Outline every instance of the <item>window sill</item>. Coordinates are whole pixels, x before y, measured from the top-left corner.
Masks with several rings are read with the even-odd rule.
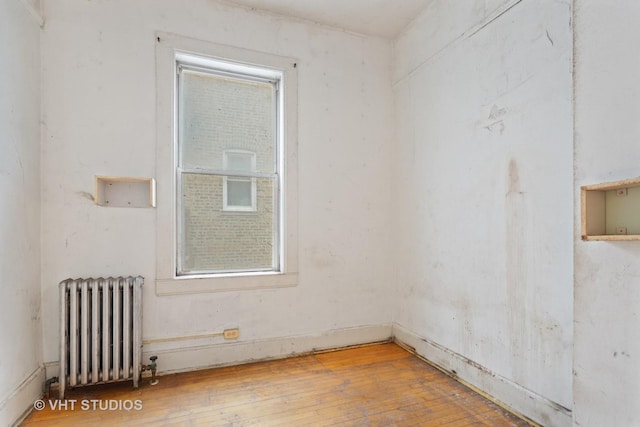
[[[298,285],[298,273],[260,273],[256,274],[231,275],[212,277],[184,277],[169,279],[156,279],[156,295],[175,295],[233,291],[267,289],[291,287]]]
[[[237,215],[237,214],[244,215],[257,215],[259,212],[256,210],[237,210],[223,209],[218,211],[222,214]]]

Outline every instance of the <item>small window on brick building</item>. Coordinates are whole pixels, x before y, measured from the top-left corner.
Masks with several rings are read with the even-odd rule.
[[[223,209],[227,211],[252,212],[256,212],[256,178],[244,175],[254,173],[256,165],[256,156],[253,152],[241,150],[225,150],[223,161],[224,170],[231,174],[224,176],[223,184]]]

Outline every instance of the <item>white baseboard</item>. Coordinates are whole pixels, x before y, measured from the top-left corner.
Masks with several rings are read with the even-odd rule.
[[[27,377],[13,392],[0,403],[0,425],[7,426],[17,425],[30,412],[33,407],[34,402],[42,397],[42,388],[45,381],[44,366],[40,366],[27,376]]]
[[[59,377],[59,364],[58,360],[53,362],[45,362],[44,365],[45,372],[45,376],[47,379],[55,377]]]
[[[283,358],[319,350],[337,348],[388,340],[391,336],[391,324],[384,325],[373,325],[333,330],[320,335],[283,337],[262,340],[242,341],[235,342],[229,341],[203,345],[196,345],[195,341],[189,345],[189,341],[174,342],[175,348],[167,348],[167,342],[160,345],[148,344],[143,347],[143,363],[147,365],[150,355],[158,356],[157,364],[159,374],[173,373],[273,359]]]
[[[393,324],[392,332],[395,340],[412,348],[420,356],[442,369],[450,373],[454,372],[457,378],[515,412],[545,426],[572,426],[572,411],[507,379],[451,350],[416,334],[397,324]]]

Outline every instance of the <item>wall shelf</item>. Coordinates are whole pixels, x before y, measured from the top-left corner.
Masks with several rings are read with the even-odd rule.
[[[640,240],[640,177],[621,181],[585,186],[581,187],[581,231],[582,239],[589,241],[593,240],[622,241]]]
[[[156,184],[154,178],[119,177],[109,176],[95,176],[95,190],[94,199],[96,204],[100,206],[113,207],[133,207],[137,208],[150,207],[156,207]]]

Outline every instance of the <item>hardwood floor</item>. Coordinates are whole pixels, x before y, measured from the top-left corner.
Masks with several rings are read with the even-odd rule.
[[[45,400],[45,409],[34,411],[23,421],[23,426],[143,425],[150,426],[438,426],[525,426],[529,425],[439,371],[395,344],[387,343],[272,361],[162,376],[158,385],[151,386],[146,378],[139,389],[133,390],[130,382],[74,389],[67,394],[67,407],[52,408],[56,401]]]

